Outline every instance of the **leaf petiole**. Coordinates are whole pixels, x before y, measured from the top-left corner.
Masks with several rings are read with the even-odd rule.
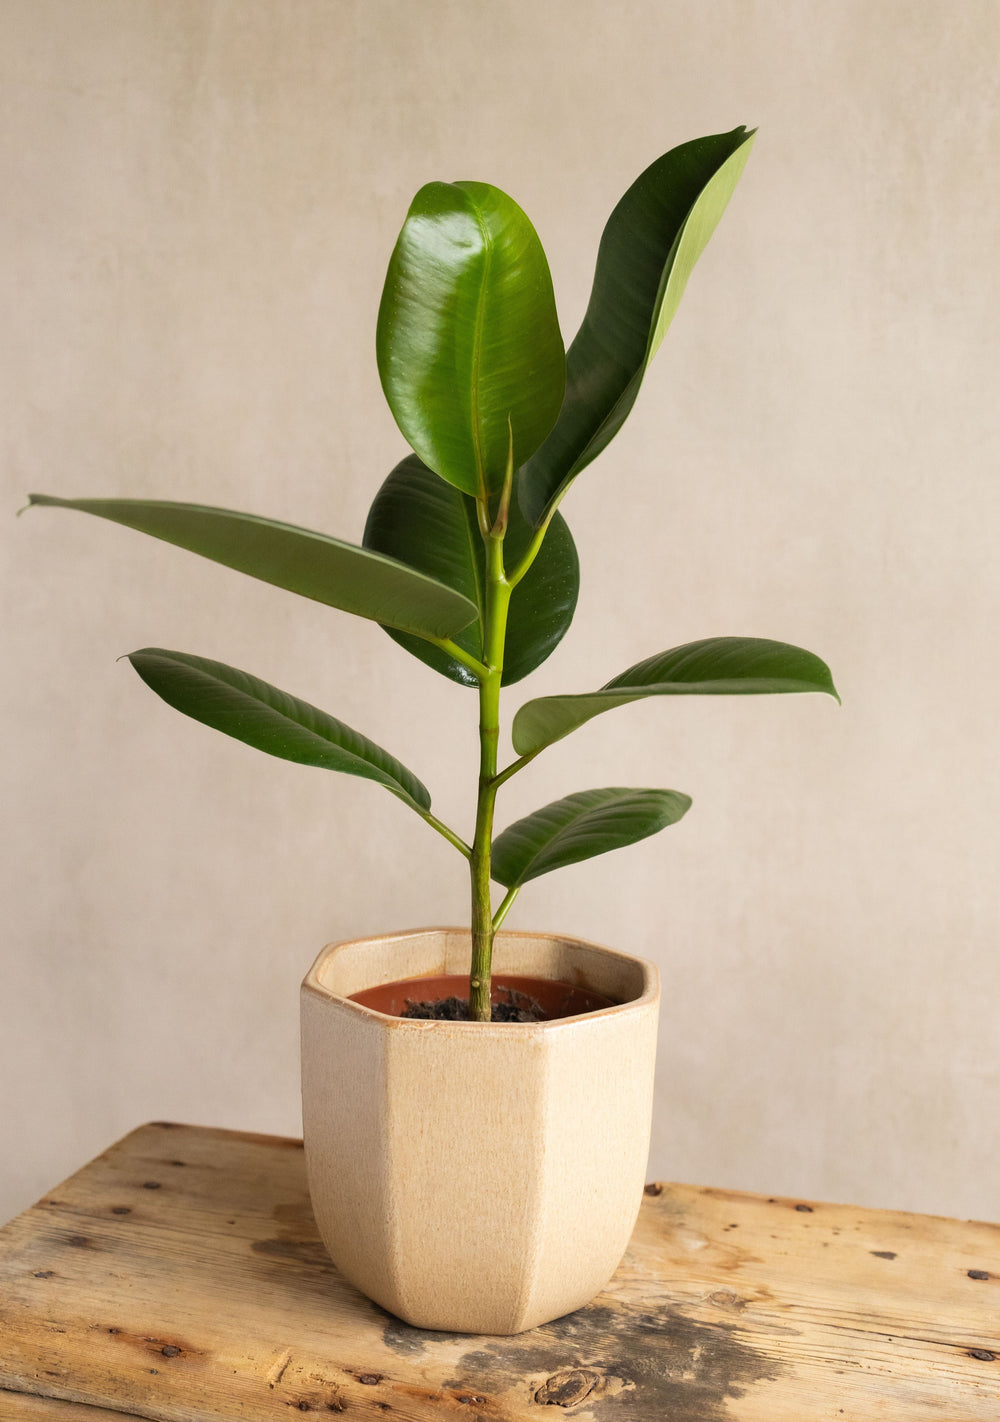
[[[544,747],[539,747],[538,749],[520,757],[496,775],[493,781],[494,788],[498,788],[522,769],[539,754]]]
[[[433,814],[429,811],[417,810],[422,818],[451,844],[467,859],[471,859],[472,851],[470,846],[458,835]]]
[[[562,493],[554,500],[547,511],[543,521],[536,530],[524,555],[517,567],[507,575],[509,584],[512,588],[518,584],[528,572],[539,552],[548,529],[561,501]]]
[[[494,934],[500,928],[520,890],[521,884],[510,887],[493,917],[492,923]]]
[[[468,653],[450,638],[443,638],[424,636],[424,640],[439,648],[461,664],[481,683],[489,676],[489,670],[485,664]]]

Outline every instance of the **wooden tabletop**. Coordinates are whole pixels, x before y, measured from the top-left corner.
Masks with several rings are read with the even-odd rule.
[[[0,1418],[7,1422],[124,1422],[137,1418],[168,1422],[271,1422],[295,1412],[401,1422],[451,1418],[467,1422],[548,1422],[561,1416],[597,1422],[865,1422],[997,1422],[1000,1417],[1000,1226],[665,1184],[649,1186],[629,1252],[609,1288],[585,1309],[513,1339],[413,1330],[367,1300],[342,1280],[320,1244],[309,1205],[300,1141],[163,1123],[137,1129],[0,1231]]]

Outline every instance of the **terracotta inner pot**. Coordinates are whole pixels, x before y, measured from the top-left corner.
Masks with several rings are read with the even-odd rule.
[[[617,1004],[611,999],[585,988],[557,980],[509,974],[494,974],[491,986],[491,1001],[495,1003],[517,1003],[522,995],[537,1002],[543,1010],[543,1020],[554,1020],[600,1010]],[[387,1015],[401,1017],[409,1002],[433,1001],[454,997],[469,1000],[469,975],[450,974],[422,976],[375,986],[351,995],[349,1000]]]

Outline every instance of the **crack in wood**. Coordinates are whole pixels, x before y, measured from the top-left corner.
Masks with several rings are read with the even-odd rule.
[[[280,1356],[267,1374],[267,1378],[268,1386],[273,1389],[279,1384],[291,1360],[291,1349],[286,1349]]]

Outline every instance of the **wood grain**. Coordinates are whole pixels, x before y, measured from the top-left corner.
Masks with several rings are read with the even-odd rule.
[[[4,1422],[144,1422],[137,1414],[28,1394],[0,1390],[0,1419]]]
[[[997,1422],[1000,1417],[1000,1227],[676,1185],[649,1186],[629,1252],[607,1291],[578,1313],[511,1339],[422,1332],[397,1321],[345,1284],[325,1255],[309,1207],[300,1142],[156,1122],[133,1132],[0,1232],[0,1399],[3,1422],[125,1422],[137,1418],[161,1422],[271,1422],[297,1412],[414,1422],[452,1417],[469,1422],[540,1422],[563,1416],[599,1422],[859,1422]]]

